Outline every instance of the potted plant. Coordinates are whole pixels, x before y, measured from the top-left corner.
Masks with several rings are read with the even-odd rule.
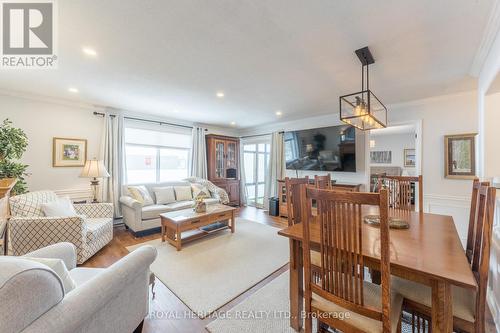
[[[26,150],[28,144],[28,140],[26,135],[22,129],[12,127],[12,122],[6,118],[0,126],[0,179],[5,178],[16,178],[17,182],[12,191],[12,195],[21,194],[27,192],[27,185],[25,179],[25,177],[29,175],[26,171],[28,166],[18,161]]]

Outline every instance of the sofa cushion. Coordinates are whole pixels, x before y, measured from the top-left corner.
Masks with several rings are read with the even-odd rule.
[[[208,199],[204,199],[204,202],[207,204],[215,204],[220,202],[219,199],[215,198],[206,198]]]
[[[158,218],[160,214],[173,210],[167,207],[167,205],[150,205],[152,206],[147,206],[142,208],[142,218],[143,220],[154,219]]]
[[[69,197],[64,197],[62,198],[58,198],[54,201],[49,202],[41,204],[41,208],[45,216],[50,217],[67,217],[76,216],[77,214],[73,205]]]
[[[128,190],[131,196],[142,204],[142,206],[146,206],[153,205],[154,203],[152,198],[145,186],[141,185],[139,186],[128,186]]]
[[[57,200],[57,197],[55,193],[51,191],[35,191],[13,197],[9,199],[11,211],[12,216],[19,217],[43,217],[44,215],[43,210],[42,212],[41,204],[51,202]]]
[[[176,200],[179,201],[193,200],[193,196],[191,186],[175,186],[174,188],[176,196]]]
[[[186,209],[192,207],[193,203],[194,202],[190,200],[188,201],[177,201],[177,202],[166,205],[165,206],[170,210],[168,211],[173,211],[177,210]]]
[[[64,288],[65,293],[67,293],[74,289],[76,285],[75,281],[72,279],[64,262],[62,259],[54,258],[48,258],[26,257],[19,257],[23,259],[33,261],[45,265],[49,268],[53,270],[58,276],[60,278]]]
[[[175,194],[173,186],[169,186],[165,187],[157,187],[153,188],[153,191],[155,195],[156,200],[156,204],[162,205],[171,203],[176,201]]]
[[[73,280],[74,280],[77,287],[97,276],[107,269],[101,268],[95,268],[77,267],[70,271],[69,273]]]
[[[192,184],[191,186],[192,188],[193,198],[195,198],[200,195],[205,197],[208,198],[211,196],[210,191],[204,186],[200,184]]]

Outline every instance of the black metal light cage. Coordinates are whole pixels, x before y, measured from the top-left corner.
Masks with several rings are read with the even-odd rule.
[[[362,65],[362,74],[361,78],[362,84],[362,90],[356,93],[345,95],[339,97],[339,102],[340,120],[361,130],[367,130],[387,127],[387,109],[384,105],[369,88],[369,65],[375,62],[373,57],[368,47],[364,47],[355,51]],[[366,90],[365,87],[365,66],[366,68]]]
[[[371,90],[369,89],[346,95],[340,96],[339,100],[340,120],[361,130],[367,130],[387,127],[387,109],[384,105]],[[356,97],[359,97],[366,102],[366,112],[361,114],[355,114],[356,104]]]

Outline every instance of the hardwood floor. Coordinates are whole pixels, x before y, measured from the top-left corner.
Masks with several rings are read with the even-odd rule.
[[[214,319],[209,318],[205,319],[201,319],[193,315],[187,306],[168,289],[160,280],[156,279],[155,294],[155,299],[152,299],[152,295],[150,291],[150,314],[145,320],[143,329],[143,333],[171,332],[174,333],[188,333],[207,332],[204,327]],[[123,226],[115,227],[113,240],[81,266],[88,267],[95,267],[104,268],[109,266],[129,253],[126,247],[162,237],[159,233],[142,237],[136,238]],[[266,211],[252,207],[245,207],[238,210],[238,217],[244,218],[275,227],[282,228],[287,227],[287,220],[283,218],[269,216]],[[227,311],[260,289],[282,273],[289,269],[287,265],[274,273],[221,308],[219,312]],[[486,310],[486,333],[492,333],[496,332],[495,324],[488,308]]]

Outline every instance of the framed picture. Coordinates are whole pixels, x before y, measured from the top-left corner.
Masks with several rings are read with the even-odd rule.
[[[87,140],[83,139],[59,138],[53,138],[53,167],[83,167],[86,161],[87,157]]]
[[[392,162],[392,151],[373,151],[371,152],[370,153],[370,162],[376,164],[391,164]]]
[[[404,167],[410,167],[408,168],[414,167],[416,166],[415,151],[415,149],[404,149]]]
[[[472,133],[468,134],[450,135],[445,136],[445,178],[466,179],[472,179],[476,177],[475,154],[475,139],[476,133]]]

